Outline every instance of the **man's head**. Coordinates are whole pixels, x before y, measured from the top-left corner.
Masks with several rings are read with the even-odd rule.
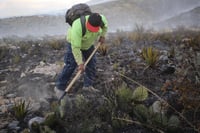
[[[89,17],[87,22],[86,25],[87,29],[92,32],[98,32],[102,22],[101,17],[98,13],[92,13]]]

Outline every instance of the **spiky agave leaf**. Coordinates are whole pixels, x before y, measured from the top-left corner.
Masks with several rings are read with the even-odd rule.
[[[131,106],[130,106],[132,102],[132,93],[133,93],[131,89],[127,88],[126,87],[122,85],[122,87],[121,87],[117,90],[115,92],[117,100],[118,105],[122,110],[129,111],[130,108],[131,110]]]
[[[77,95],[75,99],[75,103],[76,107],[80,110],[84,110],[87,106],[86,106],[88,102],[87,102],[86,98],[82,95]]]
[[[142,122],[146,122],[148,118],[148,108],[146,107],[142,104],[137,104],[139,105],[134,106],[133,111],[134,109],[134,113],[139,121]]]
[[[31,133],[30,129],[27,129],[27,128],[23,130],[22,133]]]
[[[167,130],[171,132],[176,132],[178,130],[180,123],[180,121],[178,117],[174,115],[173,115],[169,118],[168,123],[168,128],[167,126],[168,129]]]
[[[57,133],[53,130],[49,128],[51,127],[49,127],[45,125],[46,126],[41,126],[40,128],[40,132],[43,133]]]
[[[125,127],[129,124],[131,123],[129,121],[133,119],[127,114],[125,113],[121,113],[123,114],[119,114],[121,115],[119,116],[112,117],[112,127],[116,129],[124,128]]]
[[[29,104],[31,103],[26,104],[25,100],[23,100],[19,101],[17,104],[17,102],[15,103],[13,108],[14,112],[14,116],[18,119],[16,120],[23,121],[26,116],[27,116],[30,111],[29,108]]]
[[[155,65],[158,60],[159,56],[159,52],[155,49],[151,48],[153,47],[149,47],[147,48],[143,48],[142,51],[142,56],[148,65],[148,66],[152,66],[151,67]]]
[[[146,88],[142,86],[140,86],[136,88],[133,93],[132,97],[134,101],[142,101],[146,100],[148,96],[148,92]]]
[[[156,113],[155,112],[154,117],[152,117],[151,121],[154,126],[159,127],[166,127],[168,124],[168,119],[165,114],[160,113]]]
[[[146,53],[147,49],[147,48],[144,47],[142,50],[142,58],[145,59],[147,58],[147,51]]]
[[[44,124],[48,126],[53,126],[57,120],[56,113],[54,112],[49,112],[51,113],[47,113],[45,116],[45,119]]]
[[[85,119],[83,123],[82,122],[80,129],[81,127],[81,132],[84,133],[94,133],[96,129],[101,127],[102,125],[100,124],[102,124],[100,119],[96,117],[92,117],[94,118],[86,119]]]

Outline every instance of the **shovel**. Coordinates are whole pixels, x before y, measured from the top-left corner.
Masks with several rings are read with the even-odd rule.
[[[75,76],[65,90],[62,96],[59,98],[59,103],[66,94],[67,93],[71,90],[71,88],[75,82],[80,76],[82,72],[81,71],[80,69]],[[101,44],[100,42],[99,42],[96,47],[91,54],[84,64],[84,66],[85,68],[95,53],[98,49]]]

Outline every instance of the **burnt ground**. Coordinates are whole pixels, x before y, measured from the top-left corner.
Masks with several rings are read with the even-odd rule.
[[[132,34],[122,33],[110,34],[106,41],[107,51],[107,55],[102,55],[102,51],[97,51],[97,75],[94,87],[99,90],[101,95],[95,96],[88,94],[84,94],[90,101],[89,103],[93,105],[98,104],[102,96],[107,97],[113,96],[113,91],[118,89],[122,84],[126,84],[129,89],[133,90],[140,85],[142,85],[154,92],[161,98],[165,100],[177,111],[183,114],[188,121],[198,128],[200,124],[199,96],[200,72],[200,65],[199,61],[200,57],[200,37],[198,32],[183,32],[177,32],[158,34],[148,34],[144,33],[141,35],[136,37]],[[65,43],[64,39],[47,38],[42,40],[6,39],[1,40],[2,47],[1,48],[1,53],[0,88],[1,111],[0,118],[2,122],[0,129],[3,131],[7,131],[9,123],[16,119],[13,116],[8,105],[13,106],[13,99],[20,98],[31,99],[34,107],[36,108],[31,115],[26,119],[30,119],[38,115],[43,116],[52,109],[50,108],[54,95],[53,91],[55,79],[61,68],[63,57],[65,50]],[[113,132],[161,132],[154,129],[161,129],[165,131],[165,127],[159,128],[154,128],[134,123],[121,125],[119,127],[111,128]],[[151,46],[159,50],[160,56],[158,61],[153,67],[149,67],[141,55],[142,48]],[[180,132],[197,132],[189,123],[181,118]],[[67,128],[71,130],[64,130],[67,132],[75,131],[76,132],[84,130],[79,129],[80,123],[85,123],[76,119],[77,115],[73,116],[72,112],[73,119],[69,116],[65,119],[77,120],[72,122],[71,123],[78,126],[76,131],[72,126]],[[73,86],[72,99],[79,94],[77,91],[82,89],[82,76]],[[150,92],[148,97],[144,102],[145,106],[149,106],[160,99]],[[107,132],[112,122],[105,122],[107,125],[104,131],[101,125],[99,130],[93,130],[93,132]],[[42,68],[49,66],[47,71],[39,72],[33,71],[38,66]],[[83,112],[80,116],[88,115],[87,119],[92,119],[88,116],[95,115],[95,111],[88,112]],[[170,114],[176,114],[175,111],[170,108],[166,111]],[[129,120],[138,120],[133,114]],[[120,114],[121,110],[115,110],[113,114]],[[35,107],[34,103],[39,103],[40,107]],[[87,109],[96,109],[96,106]],[[71,111],[77,112],[72,107]],[[52,64],[56,64],[56,66],[51,66]],[[86,130],[85,132],[90,132]]]

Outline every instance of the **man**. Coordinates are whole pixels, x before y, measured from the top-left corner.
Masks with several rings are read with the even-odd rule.
[[[72,25],[69,29],[67,35],[67,42],[68,40],[67,47],[67,51],[64,58],[65,65],[61,73],[60,73],[56,82],[56,88],[54,89],[57,97],[60,97],[66,88],[66,86],[70,79],[76,67],[78,66],[78,70],[86,72],[84,74],[84,83],[83,90],[91,91],[95,91],[97,92],[99,90],[94,89],[93,86],[94,81],[96,72],[96,59],[95,54],[88,63],[85,69],[84,67],[84,63],[94,50],[94,43],[98,38],[98,41],[102,44],[104,43],[105,39],[105,35],[107,31],[107,22],[106,17],[97,13],[93,13],[90,15],[85,16],[86,22],[85,20],[86,31],[84,36],[82,36],[82,27],[80,18],[75,20]]]

